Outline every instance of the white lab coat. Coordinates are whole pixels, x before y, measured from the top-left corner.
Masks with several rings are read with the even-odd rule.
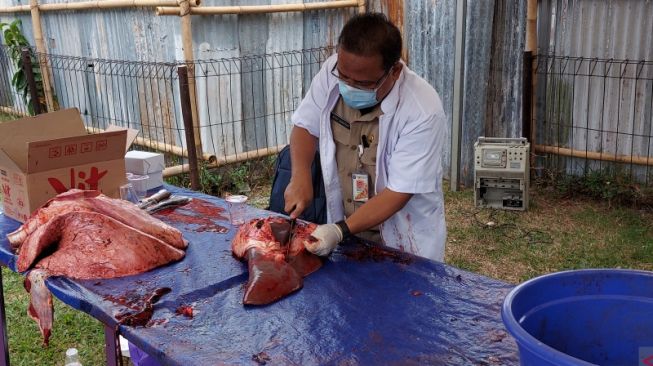
[[[443,261],[446,232],[442,186],[442,169],[441,158],[446,128],[444,111],[438,94],[427,82],[408,69],[405,64],[400,75],[393,88],[381,104],[383,114],[379,119],[379,144],[377,150],[375,192],[381,192],[384,188],[403,193],[413,193],[412,197],[404,207],[381,225],[381,235],[386,245],[437,261]],[[331,128],[330,114],[338,99],[339,93],[337,80],[330,72],[336,61],[337,54],[328,58],[313,80],[308,92],[291,118],[294,125],[305,128],[314,136],[319,137],[319,147],[327,201],[327,220],[331,223],[344,219],[344,208],[335,158],[335,145]]]

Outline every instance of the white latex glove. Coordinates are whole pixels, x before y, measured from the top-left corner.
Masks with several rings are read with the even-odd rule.
[[[320,225],[310,234],[318,241],[309,241],[305,244],[307,250],[319,256],[326,256],[330,254],[343,239],[343,233],[339,226],[335,224],[326,224]]]

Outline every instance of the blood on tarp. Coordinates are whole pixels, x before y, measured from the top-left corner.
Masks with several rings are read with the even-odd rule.
[[[265,352],[262,352],[252,355],[252,360],[258,364],[261,365],[266,365],[268,361],[272,361],[271,360],[270,356],[266,353]]]
[[[116,304],[132,309],[137,309],[139,304],[143,303],[143,296],[136,293],[136,291],[131,291],[121,295],[113,295],[111,294],[103,296],[103,300],[112,302],[112,303]]]
[[[119,324],[136,327],[139,326],[150,326],[150,321],[154,312],[154,304],[160,300],[162,296],[171,292],[171,288],[167,287],[160,287],[141,298],[141,302],[142,306],[137,308],[135,311],[127,311],[114,315]]]
[[[182,305],[178,307],[175,312],[176,314],[185,316],[192,319],[193,317],[193,307],[190,305]]]
[[[389,260],[395,263],[406,264],[411,264],[414,259],[408,254],[397,251],[386,249],[380,246],[362,242],[360,242],[356,245],[350,247],[343,251],[344,256],[357,261],[373,261],[377,262]]]
[[[215,223],[214,220],[229,221],[229,218],[223,215],[225,210],[206,201],[195,198],[190,202],[183,206],[158,211],[154,215],[160,219],[169,223],[180,223],[186,225],[186,229],[198,232],[205,232],[226,233],[228,228]],[[191,227],[191,225],[196,225],[196,227]]]
[[[160,325],[164,324],[168,322],[168,319],[161,318],[159,319],[152,319],[149,321],[147,323],[144,327],[151,327]]]

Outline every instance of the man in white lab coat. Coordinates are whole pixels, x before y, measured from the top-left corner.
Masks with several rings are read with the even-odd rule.
[[[317,147],[319,148],[327,200],[327,224],[318,226],[312,235],[318,240],[306,249],[318,255],[327,255],[346,237],[352,234],[424,257],[443,262],[446,233],[443,201],[441,156],[446,128],[443,108],[437,92],[424,80],[408,69],[400,59],[402,44],[400,32],[383,14],[367,13],[354,16],[343,28],[338,40],[337,54],[326,60],[292,118],[294,126],[290,137],[292,177],[285,191],[285,211],[295,218],[305,210],[313,197],[310,167]]]

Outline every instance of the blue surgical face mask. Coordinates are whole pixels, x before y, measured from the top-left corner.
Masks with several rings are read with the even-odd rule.
[[[374,106],[379,103],[376,98],[376,90],[372,90],[368,91],[359,89],[348,85],[339,79],[339,91],[342,97],[344,102],[350,107],[356,109],[362,109]]]

